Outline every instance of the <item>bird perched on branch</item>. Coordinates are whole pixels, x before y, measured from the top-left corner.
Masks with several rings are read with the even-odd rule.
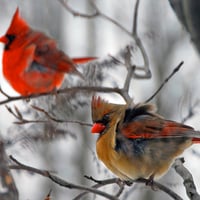
[[[166,173],[175,158],[181,154],[187,148],[193,144],[200,142],[200,132],[196,131],[191,127],[186,125],[165,119],[155,112],[155,106],[148,104],[140,104],[130,107],[127,105],[122,105],[110,103],[98,97],[93,97],[91,105],[92,111],[93,126],[91,132],[100,134],[96,143],[96,149],[98,157],[107,167],[109,169],[121,179],[125,181],[132,181],[141,178],[146,178],[152,182],[154,177],[158,177]]]
[[[33,29],[27,24],[25,20],[20,17],[19,13],[19,9],[17,8],[10,25],[7,31],[4,36],[0,37],[0,42],[4,43],[3,60],[3,75],[15,90],[22,95],[27,95],[50,92],[57,88],[61,85],[64,78],[64,73],[72,73],[77,75],[82,76],[80,72],[76,68],[76,63],[83,63],[95,59],[94,57],[72,59],[68,56],[62,51],[58,49],[55,40],[49,37],[43,33]]]

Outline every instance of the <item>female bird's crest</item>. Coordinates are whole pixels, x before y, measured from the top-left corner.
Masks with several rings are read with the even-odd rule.
[[[107,101],[98,96],[93,96],[91,105],[92,109],[92,118],[94,122],[100,120],[104,115],[109,114],[118,110],[122,110],[119,108],[126,107],[126,105],[123,105],[110,103]]]
[[[111,108],[110,107],[110,106],[107,101],[103,100],[101,97],[97,96],[93,96],[92,99],[91,107],[92,111],[92,117],[93,121],[96,121],[105,114],[109,112]]]

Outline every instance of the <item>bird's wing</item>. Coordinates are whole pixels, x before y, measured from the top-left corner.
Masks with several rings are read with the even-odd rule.
[[[142,138],[148,139],[159,138],[172,138],[181,137],[196,138],[200,138],[200,132],[196,131],[191,127],[183,124],[168,120],[163,119],[156,116],[146,115],[141,115],[136,117],[132,120],[133,121],[123,123],[120,128],[120,131],[125,137],[133,139]]]
[[[39,32],[34,32],[33,30],[32,35],[32,42],[36,43],[36,48],[34,57],[34,61],[46,67],[61,73],[72,72],[77,72],[75,64],[80,64],[96,59],[95,57],[76,58],[72,59],[62,51],[57,48],[57,45],[55,41],[44,34]]]

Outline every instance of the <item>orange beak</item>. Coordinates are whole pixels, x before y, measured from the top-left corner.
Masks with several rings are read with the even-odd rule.
[[[2,36],[1,38],[0,36],[0,42],[4,43],[4,44],[8,43],[8,40],[6,36]]]
[[[96,133],[100,133],[107,127],[103,124],[101,123],[94,123],[91,130],[91,133],[95,134]]]

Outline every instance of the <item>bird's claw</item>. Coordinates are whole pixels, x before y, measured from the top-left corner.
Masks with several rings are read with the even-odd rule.
[[[151,187],[152,190],[156,191],[157,189],[157,188],[154,183],[154,175],[152,175],[147,179],[146,180],[146,185]]]
[[[125,180],[127,181],[123,181],[125,185],[130,186],[133,184],[133,181],[129,180]]]

